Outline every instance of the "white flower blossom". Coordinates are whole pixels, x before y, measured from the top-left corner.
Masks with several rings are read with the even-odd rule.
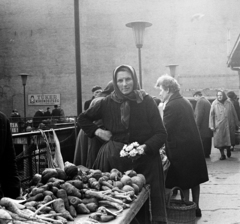
[[[133,148],[133,145],[130,144],[130,145],[126,147],[128,148],[124,149],[128,152],[132,150],[133,150],[134,146]]]
[[[124,151],[127,147],[127,144],[124,144],[123,149]]]
[[[125,150],[121,150],[120,153],[120,157],[124,157],[129,155],[128,154]]]
[[[137,148],[138,154],[142,155],[144,153],[144,149],[141,147],[139,147]]]
[[[139,143],[138,142],[134,142],[131,144],[135,147],[138,147],[139,145]]]
[[[139,153],[135,150],[137,149],[134,149],[130,151],[129,154],[131,157],[134,157]]]

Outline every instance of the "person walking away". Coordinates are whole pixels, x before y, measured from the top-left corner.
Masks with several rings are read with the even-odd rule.
[[[146,183],[151,185],[151,190],[150,197],[151,207],[146,210],[151,209],[152,215],[152,223],[157,224],[167,223],[164,180],[163,168],[159,153],[159,149],[162,147],[166,140],[167,135],[160,116],[157,106],[152,97],[143,90],[139,90],[139,84],[135,70],[132,66],[126,65],[121,65],[116,68],[113,73],[113,79],[114,91],[108,96],[98,101],[95,105],[79,115],[78,122],[80,126],[89,137],[97,136],[106,142],[100,149],[94,165],[94,169],[99,169],[104,172],[108,172],[115,168],[122,172],[133,169],[138,173],[142,173],[146,179]],[[129,144],[137,141],[140,145],[138,148],[144,151],[144,155],[141,155],[138,159],[134,160],[124,157],[120,157],[120,152],[125,144]],[[149,211],[147,216],[139,218],[139,216],[145,215],[146,208],[149,204],[145,203],[137,215],[138,222],[146,224],[151,223]],[[98,127],[93,121],[98,119],[102,119],[105,130]]]
[[[33,119],[33,127],[37,129],[37,127],[38,129],[40,122],[41,124],[44,119],[44,114],[43,109],[39,109],[39,110],[35,112]]]
[[[240,122],[240,108],[237,96],[234,91],[229,91],[227,94],[227,96],[229,99],[233,104],[238,117],[238,122]],[[235,138],[235,145],[231,145],[231,151],[234,151],[234,146],[239,144],[239,142],[237,138]]]
[[[45,116],[48,120],[49,119],[51,118],[51,114],[50,109],[48,106],[47,109],[44,113],[44,118]]]
[[[225,148],[227,151],[227,157],[231,157],[231,151],[230,149],[231,145],[235,145],[235,132],[238,128],[238,118],[235,110],[233,105],[227,97],[225,92],[218,89],[217,93],[217,97],[213,102],[211,106],[209,122],[209,126],[212,131],[213,131],[214,147],[219,149],[221,155],[220,160],[225,160],[226,156],[224,152]]]
[[[16,158],[15,151],[12,139],[12,135],[10,127],[10,123],[5,114],[3,114],[0,110],[0,199],[3,197],[9,197],[15,199],[20,196],[21,192],[21,184],[20,179],[18,173],[16,162]]]
[[[102,88],[101,87],[96,85],[96,87],[95,85],[92,89],[92,98],[91,99],[86,101],[84,104],[84,111],[88,109],[90,105],[92,100],[98,96],[102,91]]]
[[[58,105],[54,105],[54,109],[52,111],[52,118],[55,119],[59,120],[61,115],[61,112],[59,108],[58,109]]]
[[[202,95],[201,91],[198,91],[194,93],[193,96],[197,103],[196,102],[195,113],[195,118],[197,126],[199,130],[202,141],[205,157],[205,158],[209,158],[211,153],[212,142],[212,138],[213,134],[211,129],[209,127],[209,117],[211,105],[211,103]]]
[[[166,183],[165,185],[167,189],[171,189],[176,186],[180,187],[183,191],[185,199],[189,202],[189,191],[191,188],[193,202],[195,202],[197,207],[196,212],[196,217],[201,217],[201,210],[199,206],[200,190],[200,184],[209,181],[208,173],[201,139],[194,116],[194,112],[191,103],[180,94],[180,87],[176,79],[168,75],[164,75],[159,77],[156,83],[155,87],[160,89],[160,98],[164,105],[163,108],[163,122],[167,132],[166,153],[170,163],[166,179]]]

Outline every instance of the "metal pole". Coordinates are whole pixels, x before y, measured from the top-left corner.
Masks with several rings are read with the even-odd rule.
[[[81,67],[80,48],[80,35],[79,16],[79,0],[74,0],[74,13],[75,31],[75,49],[76,67],[76,79],[77,97],[77,114],[79,115],[82,111],[82,96],[81,77]]]
[[[139,65],[139,77],[140,87],[143,88],[142,81],[142,73],[141,58],[141,49],[142,48],[138,47],[138,51]]]
[[[25,85],[23,85],[24,91],[24,122],[26,122],[26,105],[25,92]]]

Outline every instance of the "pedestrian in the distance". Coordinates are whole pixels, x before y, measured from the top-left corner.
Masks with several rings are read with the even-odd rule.
[[[209,122],[209,126],[212,131],[213,131],[214,147],[219,149],[221,154],[220,160],[225,160],[226,156],[224,152],[225,148],[227,151],[227,156],[231,158],[231,148],[230,150],[231,145],[235,145],[235,133],[238,128],[238,118],[235,109],[233,105],[227,97],[225,92],[221,90],[217,90],[217,97],[213,102],[211,106]]]
[[[163,75],[158,79],[155,87],[160,89],[160,98],[163,104],[163,122],[167,132],[166,153],[170,162],[170,166],[166,178],[166,188],[171,189],[176,186],[180,187],[183,191],[185,199],[189,202],[189,191],[191,188],[193,202],[195,202],[197,207],[196,212],[196,217],[201,217],[201,210],[199,206],[200,190],[200,184],[208,181],[208,173],[201,139],[194,116],[194,112],[190,102],[180,95],[180,86],[176,79],[168,75]]]
[[[102,92],[102,88],[100,86],[96,85],[97,86],[93,86],[92,91],[92,98],[91,99],[86,101],[84,104],[84,111],[88,109],[90,105],[92,100],[96,97]]]
[[[51,114],[50,109],[51,108],[47,107],[47,111],[44,112],[44,117],[51,119],[49,118],[51,118]]]
[[[199,130],[203,145],[205,156],[205,158],[209,158],[211,153],[212,142],[212,138],[213,134],[211,129],[209,127],[209,116],[211,107],[211,103],[202,95],[201,91],[198,91],[193,94],[194,99],[197,101],[195,109],[195,117],[197,125]]]

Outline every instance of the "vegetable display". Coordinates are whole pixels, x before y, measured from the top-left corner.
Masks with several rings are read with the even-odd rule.
[[[5,197],[0,200],[0,223],[8,223],[51,224],[64,224],[82,214],[89,214],[88,220],[94,222],[107,222],[116,218],[124,209],[129,208],[131,203],[136,199],[146,182],[145,178],[142,174],[138,174],[134,171],[128,171],[123,174],[115,168],[108,172],[102,172],[99,170],[87,169],[80,166],[78,167],[66,161],[64,170],[58,169],[48,168],[43,171],[42,175],[36,173],[30,182],[30,186],[25,191],[22,200],[15,200]]]

